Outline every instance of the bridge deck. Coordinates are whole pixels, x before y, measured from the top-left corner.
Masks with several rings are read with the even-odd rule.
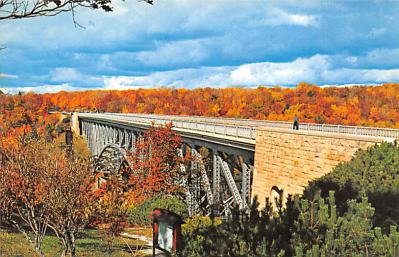
[[[86,118],[106,120],[117,122],[124,122],[144,125],[155,124],[163,124],[172,122],[175,130],[210,136],[255,145],[256,133],[257,127],[266,127],[279,128],[283,131],[287,129],[292,129],[292,123],[288,122],[275,121],[253,120],[225,118],[217,118],[194,116],[157,115],[147,114],[132,114],[110,113],[79,113],[79,118]],[[382,138],[391,141],[395,139],[399,139],[399,129],[367,127],[305,123],[300,123],[299,131],[306,131],[320,133],[336,134],[365,137],[378,138]]]

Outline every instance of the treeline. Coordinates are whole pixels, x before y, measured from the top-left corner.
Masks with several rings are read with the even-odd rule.
[[[24,105],[25,109],[42,111],[55,110],[74,111],[72,110],[107,112],[144,113],[209,116],[277,120],[292,120],[296,113],[302,122],[390,127],[399,127],[399,84],[386,84],[379,86],[325,87],[301,83],[295,88],[287,88],[275,87],[271,88],[259,87],[254,89],[240,88],[232,88],[218,89],[214,88],[184,89],[171,89],[167,88],[155,89],[144,89],[120,91],[107,91],[97,90],[81,92],[62,92],[51,94],[0,95],[0,114],[12,110],[19,112],[18,108]]]

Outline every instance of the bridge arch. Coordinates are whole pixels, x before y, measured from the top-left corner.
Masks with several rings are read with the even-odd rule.
[[[95,160],[94,171],[96,173],[102,173],[106,177],[112,174],[119,173],[123,169],[130,166],[128,161],[126,157],[127,153],[125,149],[116,144],[112,143],[104,146],[100,153]]]

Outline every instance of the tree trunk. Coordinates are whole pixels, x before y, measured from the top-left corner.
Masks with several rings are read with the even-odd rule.
[[[76,241],[74,232],[70,232],[69,240],[70,238],[69,247],[71,255],[71,257],[76,257]]]
[[[71,257],[76,257],[76,242],[75,233],[67,230],[67,231],[64,232],[62,238],[64,248],[63,252],[65,252],[64,256],[69,253]]]
[[[36,252],[42,257],[44,257],[45,256],[43,252],[41,250],[41,245],[39,242],[38,244],[34,243],[36,244],[35,247]]]
[[[41,250],[41,242],[39,239],[38,233],[35,232],[35,236],[33,241],[32,239],[26,231],[21,227],[17,221],[11,219],[9,222],[13,226],[20,232],[24,235],[27,240],[39,255],[39,256],[43,257],[45,256],[43,252]]]
[[[112,241],[111,236],[107,233],[106,237],[107,235],[106,241],[107,239],[107,249],[108,257],[111,257],[112,250],[111,247]]]
[[[61,238],[63,245],[63,250],[61,256],[61,257],[65,257],[68,251],[68,247],[67,244],[66,239],[63,235],[62,237],[59,237],[57,238]]]

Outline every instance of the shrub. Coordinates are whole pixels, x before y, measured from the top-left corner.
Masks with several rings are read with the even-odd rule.
[[[365,196],[367,196],[371,204],[375,209],[375,215],[373,218],[373,225],[382,227],[384,231],[388,231],[391,225],[399,225],[399,147],[397,143],[382,143],[364,150],[359,150],[349,162],[342,163],[335,167],[332,172],[310,183],[303,194],[312,196],[316,191],[320,191],[322,197],[327,197],[330,190],[336,191],[337,212],[341,214],[347,211],[348,207],[347,203],[349,199],[360,199]]]
[[[197,250],[201,249],[204,244],[204,240],[206,239],[206,236],[212,226],[216,228],[221,224],[221,219],[212,219],[207,216],[195,216],[185,220],[185,224],[182,225],[182,230],[184,250],[185,256],[190,257],[188,256],[194,257],[194,256],[198,257],[203,256],[201,252],[197,251]]]
[[[184,218],[188,217],[187,207],[185,203],[176,197],[174,196],[163,196],[143,201],[140,205],[134,206],[129,209],[127,213],[128,217],[128,221],[131,225],[144,226],[151,226],[151,215],[152,211],[156,208],[160,208],[169,210],[176,213]]]
[[[210,225],[209,222],[205,217],[205,225],[197,226],[197,229],[189,230],[189,233],[183,233],[184,241],[184,249],[177,254],[180,256],[194,257],[201,256],[276,256],[286,248],[290,238],[290,233],[287,226],[295,215],[293,215],[292,208],[288,207],[286,212],[280,211],[280,215],[272,219],[272,212],[271,205],[267,204],[265,208],[261,210],[258,209],[259,203],[255,197],[249,209],[245,211],[236,208],[232,210],[232,214],[226,221],[212,221]]]
[[[295,250],[295,256],[301,257],[306,256],[387,256],[395,257],[399,255],[399,245],[398,247],[399,233],[395,226],[391,226],[390,232],[384,236],[379,227],[373,227],[371,220],[374,213],[374,209],[368,201],[367,197],[364,197],[360,200],[347,200],[348,210],[341,216],[337,215],[334,194],[330,190],[328,198],[322,198],[317,195],[313,202],[302,199],[299,207],[300,212],[291,241],[292,246]]]
[[[213,225],[213,224],[218,225],[220,225],[222,220],[220,218],[214,219],[212,219],[208,216],[195,216],[186,219],[184,224],[182,226],[182,231],[183,235],[189,235],[193,233],[195,231],[199,229],[205,229]]]
[[[214,256],[282,256],[309,256],[313,257],[326,256],[388,256],[392,257],[399,256],[399,233],[395,226],[391,226],[389,233],[384,234],[379,227],[373,227],[371,220],[374,213],[374,209],[365,197],[360,200],[348,200],[348,210],[340,216],[336,211],[335,198],[333,192],[329,192],[329,196],[325,199],[316,194],[312,200],[297,197],[293,200],[289,199],[285,209],[281,209],[276,212],[272,212],[270,202],[259,212],[256,198],[248,211],[241,211],[234,209],[230,218],[220,224],[213,222],[209,223],[209,218],[204,218],[204,223],[193,230],[189,229],[189,233],[183,233],[186,246],[176,255],[185,257]]]

